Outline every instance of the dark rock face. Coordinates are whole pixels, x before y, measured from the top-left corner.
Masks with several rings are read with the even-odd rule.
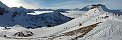
[[[0,15],[2,15],[7,12],[9,11],[7,11],[9,7],[4,4],[0,1]]]
[[[89,6],[91,5],[88,5],[79,10],[82,11],[87,11],[91,8]]]
[[[21,31],[23,32],[18,32],[13,35],[13,36],[24,37],[29,37],[35,35],[30,31]]]
[[[9,8],[9,7],[5,5],[5,4],[0,1],[0,8],[7,8],[5,9]]]
[[[0,9],[0,15],[3,15],[5,13],[5,9],[1,8]]]

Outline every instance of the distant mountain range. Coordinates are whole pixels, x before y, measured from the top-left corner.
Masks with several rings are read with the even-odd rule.
[[[9,26],[13,26],[19,24],[17,25],[21,25],[28,28],[42,27],[47,26],[45,27],[50,27],[58,25],[64,23],[73,19],[73,18],[68,17],[63,15],[58,11],[51,12],[38,15],[30,15],[26,13],[31,13],[35,11],[33,8],[33,10],[31,9],[32,10],[24,8],[22,6],[18,8],[19,7],[14,7],[10,8],[1,2],[0,3],[0,13],[1,11],[0,16],[0,26],[4,27]]]

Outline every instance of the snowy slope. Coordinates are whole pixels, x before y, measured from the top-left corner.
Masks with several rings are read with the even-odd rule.
[[[87,34],[82,38],[79,39],[81,40],[122,40],[122,34],[121,36],[122,32],[122,26],[121,28],[122,24],[121,26],[122,22],[122,21],[114,20],[110,20],[112,21],[105,21],[104,23],[100,24],[98,25],[100,26],[98,26],[92,30],[92,31]]]

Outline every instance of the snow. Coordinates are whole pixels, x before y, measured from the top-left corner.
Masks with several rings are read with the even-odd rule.
[[[10,18],[12,17],[8,15],[13,15],[10,13],[6,14],[2,16],[0,16],[0,18],[4,18],[0,20],[0,24],[8,24],[6,25],[12,24],[16,24],[16,25],[11,27],[5,26],[6,27],[9,29],[5,29],[3,25],[3,27],[0,27],[0,39],[5,40],[71,40],[76,38],[77,36],[78,38],[76,39],[81,40],[122,40],[122,26],[121,28],[122,20],[122,16],[116,17],[118,16],[113,16],[113,13],[110,13],[103,10],[101,6],[97,7],[99,8],[95,8],[90,10],[86,12],[87,11],[66,11],[69,13],[62,13],[55,11],[43,11],[39,12],[41,11],[35,12],[35,14],[33,15],[29,15],[24,13],[17,16],[13,18]],[[99,24],[94,28],[92,29],[87,33],[85,35],[83,30],[80,30],[80,32],[73,32],[76,30],[87,27],[91,27],[89,26],[97,23],[101,23]],[[19,32],[23,32],[25,34],[29,34],[25,32],[28,31],[29,31],[33,33],[34,35],[29,37],[25,37],[13,36],[15,33]],[[41,28],[31,29],[27,29],[20,25],[23,25],[35,27],[33,24],[35,24],[37,27],[38,25],[45,26],[43,27]],[[68,32],[72,32],[76,33],[73,35],[67,36],[63,33],[67,33]],[[57,24],[58,22],[58,25],[51,27],[45,27],[47,25],[50,24]],[[26,10],[22,8],[21,10]],[[15,11],[13,10],[12,10],[12,13]],[[71,21],[71,18],[75,18],[73,19]],[[16,21],[11,21],[13,19]],[[81,22],[81,24],[83,25],[79,26]],[[6,35],[8,37],[3,37]],[[5,23],[5,21],[7,22],[9,23]],[[81,36],[82,35],[83,37],[78,37]],[[84,33],[79,33],[82,32]],[[25,20],[26,18],[26,22]],[[38,20],[35,20],[36,19]],[[49,22],[51,23],[48,23]]]
[[[121,26],[122,23],[122,22],[121,22],[117,20],[113,20],[109,21],[106,21],[95,28],[90,32],[87,34],[82,38],[79,39],[82,40],[122,40],[122,34],[121,36],[122,32],[122,26],[121,28],[122,24]]]

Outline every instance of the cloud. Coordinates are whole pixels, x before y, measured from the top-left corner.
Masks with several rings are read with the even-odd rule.
[[[122,9],[122,0],[103,0],[105,1],[101,3],[105,5],[110,9]]]
[[[94,4],[102,2],[103,1],[91,0],[72,0],[64,2],[54,4],[55,7],[52,8],[82,8],[88,5]]]
[[[53,6],[49,6],[48,8],[81,8],[87,6],[85,5],[98,4],[102,4],[106,5],[109,9],[122,9],[122,0],[67,0],[69,1],[65,1],[58,3],[54,3]]]
[[[41,6],[35,1],[31,0],[31,1],[27,3],[26,1],[20,0],[0,0],[2,2],[8,6],[11,7],[18,7],[22,6],[26,8],[40,8]]]
[[[20,0],[0,0],[2,2],[8,6],[11,7],[17,7],[21,6],[21,4],[17,2]]]
[[[31,5],[29,6],[34,5],[32,7],[36,6],[34,7],[36,8],[40,8],[38,7],[43,8],[55,8],[59,7],[60,4],[64,3],[68,1],[72,1],[70,0],[52,0],[54,1],[50,0],[22,0],[21,2],[24,6],[26,4],[27,5]],[[64,8],[67,7],[69,6],[64,6]],[[58,4],[59,4],[59,5],[55,5]],[[62,5],[62,7],[63,7],[63,6]]]
[[[27,1],[22,0],[18,2],[24,7],[27,8],[40,8],[41,5],[40,5],[35,1],[30,0],[30,1],[27,2]]]
[[[55,6],[52,8],[81,8],[82,7],[82,3],[80,1],[76,1],[72,0],[72,1],[63,2],[55,4],[52,4]]]
[[[106,5],[108,8],[113,9],[122,9],[122,0],[0,0],[1,1],[7,5],[7,6],[11,7],[15,7],[24,6],[26,8],[81,8],[87,5],[93,4],[97,4],[98,3]]]
[[[85,5],[96,4],[104,4],[107,8],[112,9],[122,9],[122,0],[82,0],[83,5],[85,2]]]

